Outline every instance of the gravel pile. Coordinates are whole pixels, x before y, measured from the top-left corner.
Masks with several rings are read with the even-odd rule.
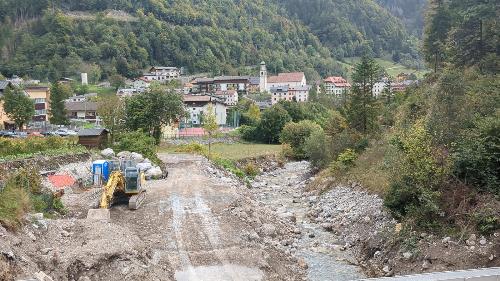
[[[360,189],[356,186],[351,187],[339,186],[332,189],[320,197],[315,196],[311,196],[309,200],[312,204],[308,216],[315,222],[320,224],[326,230],[334,232],[345,242],[345,248],[354,246],[361,241],[365,241],[377,235],[386,229],[394,229],[396,222],[383,208],[383,200],[376,195],[370,194]]]

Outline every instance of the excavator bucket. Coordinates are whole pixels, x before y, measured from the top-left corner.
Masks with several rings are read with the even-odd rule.
[[[89,209],[87,216],[87,219],[90,220],[109,221],[110,219],[110,210],[105,208],[101,208],[103,209]]]

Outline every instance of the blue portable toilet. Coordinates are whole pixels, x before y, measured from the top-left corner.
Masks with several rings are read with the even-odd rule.
[[[107,182],[109,178],[110,172],[109,162],[105,160],[97,160],[92,163],[93,184],[97,186],[99,186]]]

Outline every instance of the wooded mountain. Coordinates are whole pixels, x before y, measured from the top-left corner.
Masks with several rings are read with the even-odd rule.
[[[319,75],[344,74],[345,70],[337,63],[336,59],[368,53],[377,56],[399,52],[413,58],[417,56],[402,23],[372,0],[347,1],[333,0],[209,0],[205,1],[173,0],[0,0],[0,72],[6,75],[18,74],[44,80],[53,80],[63,76],[73,76],[83,71],[88,72],[91,81],[97,81],[117,73],[127,77],[137,76],[146,66],[155,64],[184,66],[188,72],[211,72],[215,74],[233,74],[249,72],[244,66],[258,65],[261,60],[266,61],[271,72],[302,70],[308,77],[316,79]],[[111,17],[105,15],[111,10],[115,10]]]
[[[375,0],[378,4],[386,9],[393,15],[400,19],[405,25],[408,32],[411,34],[421,38],[423,32],[424,24],[424,16],[428,0]]]

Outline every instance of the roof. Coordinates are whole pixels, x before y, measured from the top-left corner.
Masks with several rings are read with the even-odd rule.
[[[104,133],[105,131],[107,134],[108,130],[107,129],[101,128],[99,129],[85,129],[81,130],[78,132],[78,136],[98,136]]]
[[[294,72],[290,73],[280,73],[276,76],[272,76],[268,78],[268,83],[277,83],[296,82],[300,82],[304,79],[305,75],[303,72]]]
[[[281,86],[277,87],[270,87],[270,91],[271,93],[278,92],[288,92],[289,88],[288,86]]]
[[[183,98],[184,102],[210,102],[212,99],[212,97],[205,95],[184,95]]]
[[[98,106],[97,102],[83,101],[81,102],[67,102],[65,103],[65,107],[67,111],[96,111]]]
[[[260,83],[260,77],[252,76],[253,77],[249,77],[249,83],[252,85],[259,85]]]
[[[27,86],[29,87],[25,87],[25,91],[32,91],[39,90],[48,91],[49,89],[49,87],[47,86]]]
[[[151,69],[166,70],[176,70],[179,68],[175,67],[170,67],[158,66],[154,66],[150,69],[153,70]]]
[[[291,91],[308,91],[312,88],[308,85],[303,85],[305,86],[290,86],[289,89]]]
[[[219,81],[223,81],[240,80],[249,80],[249,76],[218,76],[214,77],[214,82]]]
[[[331,83],[333,84],[337,87],[351,87],[351,84],[347,82],[347,80],[341,77],[331,76],[333,77],[329,77],[324,80],[325,83]]]
[[[213,83],[214,81],[214,79],[212,78],[197,78],[191,83],[195,84],[200,83]]]

